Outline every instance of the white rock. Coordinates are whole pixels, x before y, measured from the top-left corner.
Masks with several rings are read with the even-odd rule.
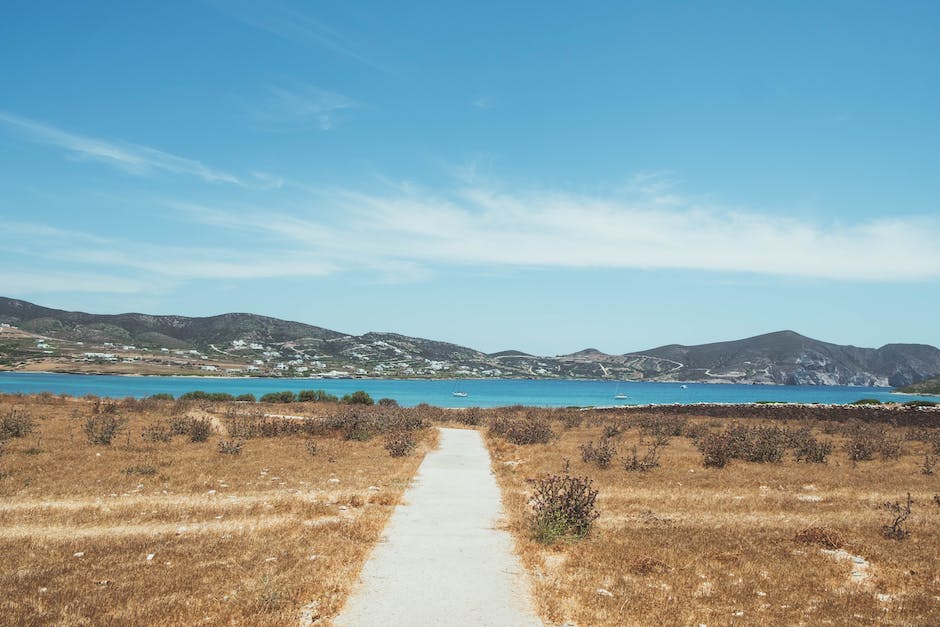
[[[212,489],[210,490],[208,490],[207,494],[212,495],[216,494],[217,492],[216,490]]]
[[[86,554],[83,552],[77,552],[72,556],[79,558],[83,557]]]
[[[603,588],[598,588],[596,592],[597,594],[602,596],[613,597],[614,595],[613,593]]]
[[[338,483],[341,481],[337,478],[332,478],[328,480],[328,483]]]
[[[146,555],[146,560],[148,561],[152,561],[155,556],[155,554],[153,553]]]

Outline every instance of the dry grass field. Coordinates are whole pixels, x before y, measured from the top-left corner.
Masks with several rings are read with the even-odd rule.
[[[393,458],[384,447],[385,439],[370,416],[395,423],[409,410],[346,407],[341,405],[293,404],[289,413],[321,417],[310,421],[264,419],[263,411],[283,413],[283,407],[248,404],[129,400],[112,403],[45,396],[39,397],[0,396],[0,416],[7,438],[0,443],[0,590],[0,623],[27,625],[158,624],[162,625],[295,624],[328,619],[340,609],[363,563],[436,433],[406,420],[418,443],[412,454]],[[91,443],[85,429],[89,419],[95,419],[99,436],[111,417],[124,424],[109,445]],[[193,422],[199,422],[206,441],[192,441]],[[227,451],[219,451],[222,442],[240,442]]]
[[[740,416],[739,424],[766,425],[772,441],[775,425],[791,438],[803,427],[820,442],[834,444],[827,463],[797,463],[789,444],[781,461],[761,463],[733,459],[723,468],[703,466],[704,457],[690,436],[703,443],[707,432],[720,433],[734,421],[725,418],[535,410],[503,411],[502,426],[487,437],[521,558],[531,575],[539,613],[550,624],[605,625],[819,625],[832,624],[940,625],[940,495],[940,465],[933,475],[924,474],[924,462],[938,452],[940,413],[932,414],[933,429],[805,419],[783,423]],[[601,514],[586,537],[545,543],[534,540],[529,501],[541,476],[563,473],[567,459],[571,476],[589,477],[598,493],[595,507]],[[676,433],[660,452],[659,465],[643,471],[624,469],[635,445],[641,462],[657,433]],[[582,460],[581,446],[591,440],[596,450],[606,429],[617,452],[606,469]],[[883,527],[894,518],[886,503],[906,504],[908,492],[913,500],[910,517],[899,526],[904,539],[887,538]],[[517,421],[515,435],[538,434],[546,419],[557,436],[544,444],[513,444],[504,425]],[[852,462],[845,446],[872,444],[873,460]],[[757,452],[774,458],[774,442]]]

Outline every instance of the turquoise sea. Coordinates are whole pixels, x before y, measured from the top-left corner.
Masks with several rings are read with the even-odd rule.
[[[504,379],[434,380],[235,378],[86,375],[32,373],[0,373],[0,393],[33,393],[46,392],[79,396],[90,394],[105,397],[143,397],[158,393],[169,393],[175,396],[194,390],[237,394],[251,393],[259,397],[265,393],[285,390],[322,389],[339,396],[357,390],[366,390],[374,399],[395,398],[402,406],[412,406],[422,403],[446,407],[529,405],[550,407],[573,406],[605,406],[629,404],[751,403],[761,401],[836,404],[848,403],[863,398],[875,398],[883,401],[938,400],[921,396],[892,394],[890,388],[835,386],[788,386],[720,384],[672,383],[626,382],[587,380],[526,380]],[[627,395],[627,399],[614,399],[618,392]],[[466,397],[454,396],[455,391],[467,393]]]

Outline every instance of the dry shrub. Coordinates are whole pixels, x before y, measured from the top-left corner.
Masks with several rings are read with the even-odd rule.
[[[305,443],[305,449],[311,457],[316,456],[318,450],[318,446],[316,440],[308,439]]]
[[[104,445],[110,445],[115,437],[123,431],[127,422],[109,413],[103,413],[94,415],[88,418],[85,423],[83,428],[89,442],[93,444]]]
[[[902,436],[893,435],[885,426],[865,424],[858,424],[850,427],[845,449],[850,460],[854,462],[873,460],[876,454],[880,454],[883,460],[900,458],[902,450]]]
[[[162,422],[149,425],[143,429],[141,435],[144,440],[148,442],[158,442],[167,443],[172,441],[172,433],[168,426]]]
[[[392,457],[403,457],[409,455],[415,448],[417,443],[413,432],[407,431],[392,433],[386,436],[384,447]]]
[[[234,455],[238,455],[242,452],[243,442],[239,440],[220,440],[218,444],[218,449],[221,454]]]
[[[659,461],[662,450],[669,444],[669,438],[667,435],[659,435],[653,442],[649,444],[646,452],[641,458],[637,450],[637,446],[633,446],[630,455],[624,458],[623,465],[624,469],[629,472],[645,472],[650,470],[659,466]]]
[[[189,437],[192,442],[204,442],[208,439],[212,432],[212,426],[211,421],[205,418],[199,418],[191,421],[189,428]]]
[[[687,417],[678,415],[660,414],[642,415],[637,420],[643,434],[654,437],[664,436],[671,437],[676,437],[682,435],[688,421]]]
[[[0,417],[0,441],[11,438],[19,438],[24,437],[32,432],[35,427],[35,423],[31,418],[27,412],[12,407],[10,410]]]
[[[910,535],[910,531],[905,526],[912,513],[912,507],[913,501],[909,491],[905,502],[897,501],[884,503],[883,508],[890,514],[891,520],[887,524],[882,527],[882,533],[886,538],[900,541],[905,539]]]
[[[668,572],[674,568],[662,560],[647,556],[642,556],[633,560],[627,569],[632,573],[638,575],[647,575]]]
[[[794,538],[796,541],[807,544],[815,544],[831,550],[842,548],[845,543],[844,538],[837,532],[829,527],[819,526],[811,526],[797,532]]]
[[[605,439],[614,438],[618,436],[623,433],[624,429],[622,425],[613,424],[604,425],[603,436]]]
[[[815,463],[826,463],[828,457],[831,453],[833,449],[833,445],[831,441],[819,441],[806,426],[796,431],[790,433],[791,444],[794,449],[794,458],[796,462]]]
[[[727,432],[715,433],[710,432],[696,442],[696,446],[703,455],[703,463],[706,468],[724,468],[732,458],[732,444]]]
[[[592,440],[580,446],[581,456],[582,460],[586,463],[592,463],[603,469],[607,469],[617,453],[616,447],[607,437],[603,437],[599,441],[597,446],[595,447]]]
[[[464,410],[456,412],[456,420],[458,423],[470,426],[479,426],[483,424],[484,418],[483,411],[478,407],[471,407]]]
[[[537,480],[534,493],[530,501],[532,509],[532,517],[531,522],[534,536],[539,542],[550,543],[562,538],[578,539],[586,535],[599,515],[595,507],[595,502],[598,492],[594,488],[591,478],[571,476],[567,471],[561,474],[552,474]]]
[[[490,432],[518,445],[546,444],[553,439],[555,435],[548,420],[538,417],[532,417],[518,418],[498,415],[491,421]]]

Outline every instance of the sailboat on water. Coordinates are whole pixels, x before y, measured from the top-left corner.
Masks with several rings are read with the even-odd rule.
[[[614,399],[621,400],[627,399],[628,395],[622,392],[620,388],[621,383],[619,381],[618,383],[615,394]]]
[[[457,397],[467,397],[469,396],[467,392],[462,390],[458,390],[458,383],[460,382],[455,380],[454,385],[452,391],[452,396]]]

